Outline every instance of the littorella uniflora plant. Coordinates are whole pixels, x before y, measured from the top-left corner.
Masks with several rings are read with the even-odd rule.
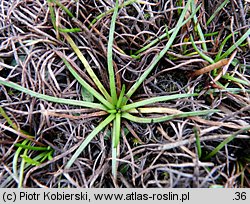
[[[107,59],[110,90],[106,90],[102,83],[98,78],[91,67],[88,62],[72,39],[69,35],[67,30],[59,29],[59,31],[69,44],[83,64],[86,70],[98,89],[98,91],[93,88],[76,72],[67,56],[65,56],[62,52],[56,51],[54,52],[61,58],[68,69],[75,79],[99,101],[98,103],[92,102],[80,101],[55,97],[46,95],[32,91],[12,82],[0,77],[0,84],[20,91],[34,97],[56,103],[78,106],[105,111],[108,115],[83,141],[65,166],[66,170],[70,168],[76,160],[77,158],[90,142],[101,130],[112,122],[112,174],[116,179],[118,166],[117,157],[120,140],[121,126],[121,121],[125,119],[137,123],[158,123],[177,118],[211,114],[217,111],[215,110],[206,110],[190,112],[172,111],[170,109],[161,107],[144,107],[159,102],[163,102],[183,98],[196,96],[199,94],[193,93],[179,94],[156,97],[146,99],[136,102],[130,103],[129,99],[140,86],[160,60],[166,53],[172,44],[181,28],[187,21],[185,16],[192,0],[188,0],[180,16],[177,24],[164,48],[154,59],[146,70],[133,85],[128,91],[124,84],[118,95],[115,73],[113,66],[113,47],[115,24],[119,7],[118,0],[116,0],[110,27],[107,51]],[[134,115],[138,113],[144,114],[157,113],[164,115],[160,117],[141,117]],[[55,17],[53,13],[53,2],[58,2],[55,0],[50,0],[49,3],[51,15]],[[52,23],[55,27],[55,22]]]

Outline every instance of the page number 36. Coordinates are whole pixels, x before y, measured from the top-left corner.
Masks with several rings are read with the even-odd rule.
[[[236,192],[234,193],[235,197],[234,196],[233,200],[246,200],[247,199],[247,195],[246,192]]]

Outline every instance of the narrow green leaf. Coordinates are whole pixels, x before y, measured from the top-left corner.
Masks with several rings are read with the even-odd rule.
[[[67,60],[63,57],[62,58],[62,59],[65,64],[71,73],[80,84],[86,89],[95,97],[104,105],[109,109],[113,109],[115,107],[109,102],[100,94],[93,88],[81,77],[80,76],[74,69]]]
[[[46,159],[50,160],[54,158],[52,157],[54,152],[53,148],[52,150],[48,151],[46,151],[42,152],[33,158],[32,160],[39,162],[40,164],[46,160]],[[25,169],[29,167],[30,165],[31,164],[27,163],[26,162]]]
[[[60,1],[56,0],[52,0],[55,4],[56,2],[56,5],[63,9],[67,14],[69,16],[72,18],[74,18],[74,16],[67,7],[64,6]]]
[[[224,75],[223,74],[222,78],[225,79],[236,82],[242,84],[250,86],[250,83],[249,82],[235,77],[231,76],[228,74]]]
[[[139,58],[138,54],[139,54],[148,49],[154,45],[158,42],[167,37],[169,40],[169,35],[173,33],[174,32],[176,28],[174,28],[167,32],[167,31],[166,29],[166,33],[165,33],[162,35],[158,37],[147,45],[135,52],[134,58]],[[184,21],[182,23],[180,26],[181,27],[185,25],[186,23],[190,21],[199,10],[201,7],[201,3],[190,16]]]
[[[95,18],[90,24],[90,26],[92,26],[99,20],[105,16],[113,12],[114,12],[115,8],[112,8],[108,10],[107,11],[102,13]],[[119,6],[118,8],[122,8],[135,2],[139,0],[129,0],[127,1],[126,1],[120,5]]]
[[[232,33],[228,35],[222,42],[220,46],[220,48],[216,56],[214,61],[217,62],[219,61],[221,54],[226,43],[233,35]],[[234,34],[236,34],[235,32]]]
[[[117,130],[115,119],[113,122],[112,137],[112,176],[113,174],[115,181],[117,177],[117,147],[115,143],[116,143],[116,128]]]
[[[190,2],[193,0],[188,0],[184,8],[175,28],[173,33],[170,38],[168,42],[164,48],[157,56],[153,61],[148,68],[140,77],[137,81],[129,90],[126,95],[128,97],[124,97],[123,104],[126,104],[128,100],[138,88],[146,78],[151,72],[152,70],[157,64],[160,60],[166,53],[173,43],[178,33],[182,26],[183,21],[185,17],[185,15],[190,5]]]
[[[211,16],[208,20],[206,24],[208,26],[212,21],[215,17],[220,11],[221,10],[224,8],[229,1],[230,0],[225,0],[225,1],[220,4],[220,5]]]
[[[206,92],[206,95],[217,93],[229,92],[230,93],[236,94],[241,92],[245,92],[250,93],[250,90],[248,89],[244,90],[240,88],[226,88],[224,89],[211,89]]]
[[[66,7],[60,2],[56,0],[47,0],[48,2],[49,9],[50,13],[51,19],[54,29],[59,31],[65,33],[80,32],[82,30],[79,28],[58,28],[56,25],[56,18],[54,10],[52,5],[52,1],[54,3],[65,11],[67,14],[68,15],[72,18],[74,18],[74,15],[70,12],[68,8]]]
[[[79,32],[83,31],[79,28],[58,28],[59,31],[65,33],[69,33]]]
[[[165,23],[165,31],[166,29],[165,34],[168,36],[166,36],[168,40],[170,38],[170,34],[171,34],[168,29],[168,27]],[[172,30],[173,30],[173,29],[172,28]]]
[[[236,32],[229,34],[222,42],[220,46],[219,50],[215,58],[215,62],[219,61],[220,59],[220,57],[223,51],[223,49],[226,43],[233,35],[234,33],[234,35],[238,33],[239,32]]]
[[[80,60],[83,64],[86,69],[86,70],[97,86],[98,88],[104,96],[110,103],[112,100],[111,96],[110,96],[100,81],[90,66],[88,62],[79,49],[72,39],[67,33],[63,33],[63,34],[65,38],[72,48]]]
[[[12,121],[8,116],[2,107],[0,105],[0,114],[5,118],[7,122],[13,129],[18,130],[18,128],[16,124],[12,122]]]
[[[19,173],[19,177],[18,188],[21,188],[22,186],[24,174],[25,164],[26,162],[24,158],[22,158],[22,160],[20,166]],[[25,149],[23,155],[20,157],[23,157],[27,156],[28,149]]]
[[[238,134],[249,131],[250,130],[250,126],[246,126],[248,127],[245,127],[232,134],[231,136],[227,138],[222,142],[211,152],[204,158],[204,160],[208,160],[219,152],[223,147],[234,139]]]
[[[125,92],[125,86],[123,83],[122,88],[122,89],[120,93],[119,98],[117,102],[117,105],[116,106],[118,109],[121,108],[122,99],[123,99]]]
[[[85,148],[97,134],[115,118],[115,114],[110,114],[109,116],[96,127],[84,140],[80,146],[78,148],[66,165],[65,168],[65,169],[69,169],[75,161],[77,158],[82,152]]]
[[[236,48],[240,46],[243,41],[244,41],[249,37],[250,33],[250,29],[248,29],[246,33],[238,40],[234,43],[233,44],[225,53],[220,56],[219,60],[222,59],[223,59],[230,55]]]
[[[194,116],[205,115],[217,112],[219,112],[219,110],[213,110],[214,109],[210,110],[197,111],[191,112],[186,112],[178,114],[169,115],[156,118],[145,118],[134,116],[128,113],[122,113],[122,117],[129,120],[133,122],[140,123],[155,123],[162,122],[170,120],[177,118],[191,117]]]
[[[18,159],[20,154],[23,149],[20,147],[16,150],[16,151],[14,155],[13,161],[12,162],[12,166],[13,174],[18,178],[17,168],[18,166]],[[30,141],[26,139],[21,143],[24,145],[28,143]]]
[[[106,107],[100,104],[87,102],[74,100],[68,99],[64,99],[50,96],[42,94],[32,91],[17,84],[13,82],[7,81],[4,78],[0,77],[0,84],[17,90],[27,94],[33,97],[56,103],[71,105],[86,107],[90,108],[94,108],[104,110],[106,111],[107,109]]]
[[[107,51],[107,57],[108,69],[110,86],[110,90],[112,99],[112,103],[115,104],[117,103],[117,97],[116,86],[115,75],[113,65],[113,48],[112,50],[113,45],[115,28],[116,19],[118,15],[118,10],[119,2],[120,1],[116,0],[114,11],[111,21],[110,29],[109,34],[108,46]]]
[[[192,43],[193,48],[197,51],[200,56],[211,64],[214,64],[215,63],[213,59],[206,55],[201,51],[199,49],[196,45],[192,36],[191,34],[190,39]]]
[[[21,155],[21,157],[24,161],[25,162],[31,165],[37,166],[40,165],[40,162],[36,161],[32,159],[26,155]]]
[[[54,9],[52,5],[53,0],[46,0],[48,1],[48,5],[50,13],[52,23],[55,30],[57,30],[56,25],[56,19]]]
[[[49,152],[47,157],[49,158],[47,159],[51,161],[53,159],[53,155],[54,151],[53,150]]]
[[[47,157],[48,160],[52,160],[53,159],[54,149],[51,149],[50,151],[46,153],[46,155],[42,158],[40,162],[42,163]]]
[[[108,110],[105,112],[111,113],[109,114],[114,114],[118,111],[115,109],[111,109],[113,110]]]
[[[201,145],[200,141],[200,137],[198,133],[197,127],[194,127],[193,129],[195,136],[196,140],[196,144],[198,157],[200,159],[202,155]]]
[[[37,151],[48,151],[49,150],[48,147],[37,147],[29,145],[25,145],[17,143],[15,145],[16,147],[20,147],[24,149],[32,150]]]
[[[206,33],[205,32],[204,37],[209,37],[218,35],[220,33],[217,31],[215,32],[210,33]]]
[[[203,32],[199,23],[196,15],[193,16],[194,23],[197,27],[198,34],[200,38],[201,41],[203,41],[202,43],[202,47],[205,52],[207,52],[207,47],[205,42],[205,38]],[[192,4],[191,5],[192,11],[195,11],[196,7],[195,9],[196,6],[194,1],[190,3]]]
[[[199,95],[195,93],[193,94],[178,94],[166,96],[155,97],[147,99],[137,102],[135,102],[131,104],[126,105],[121,108],[122,111],[126,111],[132,109],[147,105],[148,105],[159,102],[167,101],[176,99],[185,98],[193,96],[197,96]]]
[[[117,112],[119,113],[116,113],[115,124],[115,135],[113,135],[115,138],[115,143],[114,141],[115,148],[118,146],[120,139],[121,123],[121,113]]]

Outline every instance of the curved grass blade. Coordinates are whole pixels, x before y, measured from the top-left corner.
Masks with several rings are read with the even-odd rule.
[[[31,146],[31,143],[29,139],[25,139],[21,144],[18,143],[14,144],[14,145],[19,148],[16,151],[12,162],[13,174],[15,178],[13,179],[17,180],[18,176],[17,172],[18,160],[20,154],[23,149],[31,150],[42,151],[49,151],[53,152],[55,150],[51,150],[51,147],[37,147]],[[24,134],[29,135],[29,133],[25,131],[19,129],[15,123],[10,119],[2,107],[0,105],[0,114],[5,118],[7,122],[11,127],[17,131],[18,131]],[[23,170],[20,169],[20,172],[23,172],[24,168],[25,170],[28,165],[26,163],[23,168]],[[34,136],[29,136],[32,138],[34,138]],[[29,143],[29,145],[25,145],[27,144],[28,141]],[[21,179],[22,181],[22,178]],[[19,183],[20,185],[20,182]]]
[[[104,110],[106,111],[107,109],[104,105],[95,103],[80,101],[68,99],[64,99],[56,97],[50,96],[43,94],[38,93],[30,90],[19,85],[13,82],[7,81],[4,78],[0,77],[0,84],[17,90],[27,94],[33,97],[56,103],[58,103],[70,105],[80,106],[84,107],[97,109]]]
[[[159,37],[158,37],[154,40],[144,47],[135,52],[135,56],[137,59],[138,55],[139,54],[151,47],[158,42],[163,39],[167,37],[175,31],[175,27],[174,29],[172,29],[166,33],[165,33]],[[190,16],[185,20],[184,20],[180,26],[181,27],[185,25],[186,23],[190,21],[199,10],[201,7],[201,3]]]
[[[55,30],[57,30],[56,22],[56,18],[54,10],[52,4],[53,0],[46,0],[48,1],[48,5],[50,13],[50,17],[51,17],[52,24]]]
[[[72,39],[67,33],[63,33],[63,34],[65,38],[72,48],[80,60],[83,64],[86,69],[86,70],[97,86],[98,88],[107,100],[111,102],[112,100],[111,96],[108,93],[96,75],[90,66],[88,62],[79,49]]]
[[[106,11],[107,12],[102,13],[95,18],[90,24],[90,26],[92,26],[99,20],[105,16],[113,12],[114,12],[115,8],[112,8]],[[117,7],[119,8],[119,9],[126,6],[131,4],[139,0],[129,0],[127,1],[126,1]]]
[[[147,99],[137,102],[135,102],[131,104],[126,105],[121,108],[122,111],[127,111],[131,109],[137,108],[143,106],[148,105],[159,102],[167,101],[177,99],[184,98],[192,96],[197,96],[199,95],[195,93],[193,94],[178,94],[166,96],[155,97]]]
[[[207,26],[210,24],[215,17],[220,11],[220,10],[224,8],[229,1],[230,0],[225,0],[225,1],[220,4],[220,5],[213,14],[212,16],[211,14],[211,16],[206,23]]]
[[[238,83],[243,84],[249,86],[250,86],[250,83],[249,82],[235,77],[231,76],[227,73],[228,74],[223,75],[222,78],[225,79]]]
[[[196,15],[193,16],[194,23],[197,27],[198,34],[200,38],[201,41],[203,41],[202,43],[202,47],[205,52],[207,52],[207,47],[205,42],[205,38],[203,32],[199,23]],[[194,1],[190,3],[192,4],[191,5],[192,11],[195,11],[196,7],[195,9],[196,6]]]
[[[58,28],[56,25],[56,18],[54,10],[52,5],[52,1],[54,3],[67,13],[67,15],[71,17],[72,18],[74,18],[74,15],[70,12],[68,8],[66,7],[60,2],[56,0],[47,0],[48,2],[49,9],[52,23],[55,30],[57,30],[61,32],[71,33],[74,32],[79,32],[82,30],[79,28]]]
[[[49,150],[51,151],[46,151],[42,152],[33,158],[32,160],[41,164],[41,163],[45,161],[46,159],[50,160],[53,158],[50,158],[54,151],[55,150]],[[29,167],[31,164],[27,163],[25,165],[25,169]]]
[[[223,59],[225,58],[233,52],[236,48],[240,46],[243,41],[244,41],[249,37],[250,33],[250,29],[248,29],[246,33],[238,40],[234,43],[233,44],[225,53],[220,56],[218,60]]]
[[[125,86],[123,83],[122,88],[122,89],[119,96],[116,106],[116,108],[119,108],[117,109],[121,108],[122,99],[123,99],[125,92]]]
[[[56,0],[49,0],[52,1],[63,10],[67,13],[67,15],[71,17],[72,18],[74,18],[74,16],[67,7],[64,6],[60,1]]]
[[[126,104],[128,100],[138,88],[146,78],[151,72],[152,70],[157,64],[160,60],[166,53],[173,43],[178,33],[182,26],[183,21],[186,13],[190,5],[190,2],[193,0],[188,0],[185,7],[184,8],[178,21],[173,33],[170,38],[168,42],[164,48],[157,56],[153,61],[146,71],[142,74],[135,84],[130,88],[126,95],[126,97],[124,97],[123,104]]]
[[[64,63],[67,67],[71,73],[79,83],[95,97],[104,105],[109,109],[113,109],[115,107],[109,102],[100,94],[86,82],[85,81],[74,69],[66,59],[59,54],[59,55],[62,59]]]
[[[116,19],[118,15],[118,10],[119,2],[120,1],[116,0],[113,16],[112,14],[111,24],[110,27],[108,44],[107,51],[107,57],[108,69],[110,86],[110,90],[112,99],[112,103],[115,104],[117,103],[117,95],[116,88],[115,75],[113,65],[113,58],[112,60],[113,52],[113,48],[112,50],[113,45],[115,28]]]
[[[0,105],[0,114],[5,118],[7,122],[13,129],[18,130],[18,129],[17,125],[13,122],[12,121],[8,116],[2,107]],[[27,132],[24,133],[27,134]]]
[[[201,51],[200,51],[196,45],[192,36],[191,34],[190,39],[192,43],[193,48],[197,51],[200,56],[211,64],[215,63],[214,62],[214,60],[206,55]]]
[[[41,164],[41,163],[31,158],[24,154],[25,155],[21,155],[21,157],[25,162],[26,163],[29,165],[32,165],[37,166]],[[25,170],[25,165],[24,168]]]
[[[221,110],[215,110],[211,109],[213,110],[208,110],[198,111],[188,112],[176,114],[165,116],[154,118],[149,118],[145,117],[145,118],[134,116],[126,112],[122,114],[122,117],[136,123],[157,123],[166,121],[171,120],[177,118],[182,118],[195,116],[211,114],[212,113],[218,112]]]
[[[23,157],[20,165],[19,176],[18,188],[21,188],[22,187],[23,179],[24,175],[25,165],[26,162],[24,158]],[[22,157],[22,156],[26,157],[27,155],[28,149],[25,149],[24,152],[24,154],[20,156]]]
[[[221,55],[223,51],[223,49],[228,40],[234,35],[232,34],[236,34],[239,32],[236,32],[229,34],[222,42],[220,46],[219,50],[215,58],[215,62],[219,61]]]
[[[244,90],[241,88],[227,88],[223,89],[212,89],[208,90],[205,94],[209,94],[220,93],[228,92],[230,93],[237,94],[241,92],[243,92],[250,93],[250,90],[248,89]]]
[[[217,32],[205,33],[204,36],[205,37],[217,36],[219,33],[219,31],[215,31]]]
[[[204,158],[204,160],[208,160],[209,159],[219,152],[224,146],[230,142],[239,134],[250,130],[250,126],[246,126],[248,127],[245,127],[237,131],[227,138],[222,142],[211,152]]]
[[[200,159],[202,155],[202,151],[201,147],[200,138],[197,127],[194,127],[193,130],[195,135],[196,141],[196,146],[198,158]]]
[[[115,118],[115,114],[110,114],[109,116],[96,127],[84,140],[80,146],[78,148],[66,165],[65,168],[65,169],[69,169],[75,161],[77,158],[82,152],[85,148],[95,136]]]
[[[17,147],[21,147],[21,148],[35,151],[49,151],[50,149],[50,147],[38,147],[29,145],[25,145],[17,143],[14,145]]]
[[[14,157],[12,163],[12,167],[13,173],[16,178],[18,178],[17,168],[18,160],[20,154],[22,150],[22,149],[20,146],[16,151],[14,155]],[[30,141],[26,139],[26,140],[23,141],[22,144],[25,145]]]

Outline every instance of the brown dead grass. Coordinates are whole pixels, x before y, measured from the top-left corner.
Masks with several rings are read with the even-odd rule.
[[[239,134],[214,157],[209,161],[198,160],[193,127],[197,128],[201,141],[203,154],[210,152],[223,140],[242,128],[250,125],[250,115],[249,86],[231,82],[229,87],[242,89],[237,93],[226,92],[219,88],[217,93],[209,94],[210,89],[217,88],[210,74],[206,73],[192,78],[187,77],[194,71],[207,66],[204,60],[198,55],[187,56],[186,54],[194,52],[192,46],[184,40],[190,33],[195,33],[191,22],[179,35],[175,43],[164,58],[159,63],[141,89],[134,95],[133,99],[178,93],[183,93],[188,89],[202,94],[194,100],[182,99],[162,104],[163,107],[177,109],[181,111],[190,110],[195,111],[204,107],[221,109],[220,113],[206,118],[194,117],[186,119],[176,119],[162,124],[144,125],[125,122],[122,126],[127,127],[122,131],[118,181],[113,180],[111,174],[111,153],[109,133],[106,129],[94,139],[89,146],[81,155],[68,173],[64,174],[64,166],[81,141],[93,130],[103,113],[93,113],[86,109],[64,105],[56,104],[33,98],[0,85],[0,105],[17,125],[35,136],[37,142],[50,146],[55,150],[53,160],[45,162],[42,165],[28,168],[25,172],[24,187],[186,187],[207,187],[216,184],[226,187],[250,187],[250,168],[249,164],[250,154],[250,141],[249,132]],[[54,96],[81,100],[81,87],[70,75],[60,58],[55,54],[55,50],[63,52],[71,58],[82,77],[90,81],[83,67],[66,42],[58,38],[51,22],[47,2],[43,0],[31,1],[16,1],[0,0],[0,76],[6,78],[32,90]],[[164,33],[167,25],[169,30],[175,27],[178,17],[178,6],[173,1],[146,1],[152,4],[134,4],[120,9],[115,34],[114,63],[119,81],[126,83],[127,88],[132,85],[145,70],[157,53],[161,50],[168,40],[164,39],[141,54],[139,60],[133,59],[130,55]],[[107,89],[108,86],[106,63],[107,43],[111,14],[107,15],[95,23],[90,29],[88,24],[98,15],[113,7],[112,1],[79,0],[78,2],[64,0],[60,1],[76,15],[77,20],[70,19],[58,6],[56,10],[59,23],[67,27],[79,27],[84,31],[70,34]],[[213,58],[217,52],[222,41],[229,34],[237,30],[239,34],[226,44],[225,50],[249,27],[249,4],[242,0],[231,1],[215,18],[208,27],[205,23],[222,1],[197,1],[203,4],[198,14],[198,19],[204,33],[219,32],[219,37],[207,37],[208,52],[206,54]],[[23,140],[20,134],[9,127],[4,118],[0,116],[0,187],[17,187],[17,182],[12,177],[12,162],[16,149],[14,144]],[[250,53],[247,45],[238,49],[235,57],[241,65],[229,67],[229,73],[249,81],[249,66]],[[184,44],[187,48],[186,53],[182,50]]]

